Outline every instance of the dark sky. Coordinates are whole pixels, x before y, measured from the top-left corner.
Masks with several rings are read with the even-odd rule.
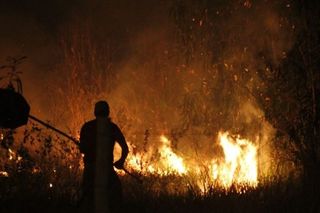
[[[2,29],[0,33],[0,60],[1,62],[8,56],[26,55],[32,58],[32,61],[40,66],[46,66],[52,57],[53,48],[58,36],[60,28],[70,20],[72,12],[75,8],[75,1],[61,1],[63,0],[48,1],[32,0],[28,1],[10,0],[6,1],[2,0],[0,6],[0,24]],[[45,57],[46,53],[51,54],[51,57]]]
[[[52,55],[51,51],[54,50],[55,43],[61,38],[61,35],[75,23],[83,23],[87,22],[91,27],[95,34],[113,39],[117,42],[125,43],[129,38],[148,27],[157,23],[163,22],[159,5],[164,3],[158,0],[144,0],[140,1],[124,0],[105,1],[105,0],[88,1],[82,0],[19,0],[0,0],[0,24],[1,28],[0,37],[0,62],[6,55],[22,55],[20,54],[33,55],[35,51],[40,58],[39,63],[46,63],[47,59],[42,58],[44,52],[48,52]]]
[[[66,39],[72,35],[73,30],[77,28],[81,30],[88,28],[90,32],[99,42],[108,42],[117,49],[117,62],[126,61],[132,48],[132,42],[138,37],[146,31],[155,29],[166,25],[168,13],[164,5],[169,1],[155,0],[113,0],[109,1],[103,0],[0,0],[0,65],[5,64],[7,56],[20,56],[24,55],[28,57],[27,61],[19,67],[23,72],[22,78],[27,98],[35,105],[45,88],[44,79],[48,79],[48,73],[56,69],[57,65],[63,61],[61,46],[60,44],[62,39]]]
[[[83,1],[75,0],[70,0],[66,1],[62,0],[50,0],[46,1],[36,0],[2,0],[0,5],[2,15],[6,15],[13,16],[10,20],[6,20],[6,22],[9,26],[12,21],[16,21],[22,24],[26,19],[31,19],[42,28],[47,30],[52,31],[56,30],[58,26],[64,23],[69,19],[72,12],[73,11],[81,9],[85,3]]]

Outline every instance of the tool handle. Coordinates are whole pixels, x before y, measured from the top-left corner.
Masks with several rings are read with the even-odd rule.
[[[127,170],[127,169],[123,167],[122,170],[127,174],[135,179],[141,184],[143,183],[141,179]]]
[[[73,137],[52,126],[49,124],[31,115],[29,115],[29,118],[35,121],[52,130],[62,135],[72,141],[75,145],[79,146],[79,141]],[[142,184],[142,180],[138,177],[130,172],[125,168],[123,166],[122,170],[127,174],[135,179],[140,183]]]
[[[47,123],[31,115],[29,115],[29,118],[35,121],[52,130],[56,132],[74,142],[75,145],[79,146],[79,141],[71,136],[54,127]]]

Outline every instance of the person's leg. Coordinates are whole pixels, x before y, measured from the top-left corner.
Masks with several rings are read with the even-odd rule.
[[[110,208],[112,212],[121,212],[122,204],[123,204],[122,187],[121,182],[119,178],[115,172],[114,173],[113,171],[112,176],[110,179],[112,180],[110,184],[110,189],[109,198]]]
[[[94,199],[93,190],[84,190],[82,196],[82,197],[80,201],[78,206],[79,208],[79,213],[93,213],[94,211]]]

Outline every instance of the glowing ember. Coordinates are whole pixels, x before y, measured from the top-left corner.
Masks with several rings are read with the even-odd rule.
[[[35,174],[40,172],[41,171],[40,168],[36,167],[35,166],[32,170],[32,174]]]
[[[15,158],[15,154],[10,148],[8,149],[9,155],[9,160],[13,160]]]
[[[8,151],[8,158],[10,161],[15,160],[16,163],[20,162],[23,158],[20,156],[15,152],[9,148]]]
[[[0,177],[9,177],[9,174],[5,171],[0,171]]]

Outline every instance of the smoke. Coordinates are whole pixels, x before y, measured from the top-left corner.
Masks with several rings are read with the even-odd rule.
[[[57,3],[55,12],[50,15],[61,18],[55,22],[50,19],[36,19],[42,15],[21,14],[17,9],[15,13],[1,15],[10,21],[9,31],[1,41],[2,58],[6,55],[24,54],[30,57],[27,64],[23,65],[24,71],[23,79],[26,90],[25,94],[32,106],[33,112],[54,122],[57,126],[76,134],[84,122],[93,118],[93,104],[100,99],[107,99],[111,106],[111,117],[123,130],[128,140],[138,149],[157,145],[154,139],[163,133],[169,136],[175,148],[187,158],[200,159],[217,154],[215,142],[218,132],[222,129],[260,143],[263,162],[267,162],[275,131],[267,121],[254,96],[264,85],[264,75],[278,66],[294,42],[295,31],[290,19],[292,9],[287,2],[261,1],[228,1],[224,2],[198,1],[136,1],[122,0],[120,1],[104,1],[82,2],[76,6],[71,3]],[[145,144],[146,130],[150,132],[149,143]],[[38,11],[43,11],[43,6]]]
[[[0,2],[0,23],[2,28],[0,35],[0,65],[8,63],[5,59],[9,56],[14,57],[28,56],[27,60],[24,61],[22,65],[18,66],[18,70],[22,72],[21,77],[23,82],[24,94],[27,99],[31,104],[31,112],[42,117],[46,117],[47,106],[47,100],[45,100],[47,95],[47,82],[43,80],[48,78],[49,74],[55,67],[61,58],[58,51],[58,45],[57,40],[58,34],[58,30],[63,24],[63,22],[69,20],[71,14],[71,10],[73,10],[72,1],[47,1],[45,2],[37,0],[27,1],[8,1],[4,0]],[[9,70],[1,70],[0,75],[4,74]]]

